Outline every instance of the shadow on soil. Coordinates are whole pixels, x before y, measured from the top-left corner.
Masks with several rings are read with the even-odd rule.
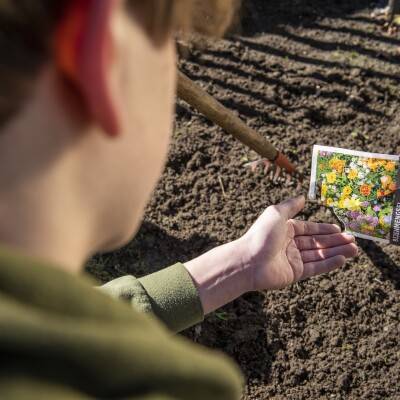
[[[241,25],[239,28],[241,36],[255,36],[260,34],[274,31],[275,27],[281,25],[302,26],[310,24],[318,20],[322,17],[339,18],[353,21],[369,23],[377,25],[382,23],[362,16],[351,16],[349,15],[373,6],[373,2],[369,0],[356,0],[352,1],[338,0],[329,1],[321,0],[284,0],[282,1],[243,1],[241,11]]]
[[[150,222],[144,221],[135,237],[126,247],[114,252],[97,255],[91,262],[88,267],[91,273],[95,267],[96,271],[93,273],[100,272],[104,275],[104,271],[108,273],[110,279],[126,274],[131,274],[138,277],[155,272],[169,265],[171,265],[179,261],[184,262],[198,255],[213,246],[214,240],[208,236],[204,236],[197,234],[193,234],[189,239],[181,239],[170,235],[164,230],[158,226]]]
[[[327,99],[340,99],[345,102],[348,98],[346,86],[356,84],[339,75],[332,75],[328,77],[314,72],[313,75],[307,75],[307,77],[330,83],[335,82],[344,86],[342,90],[337,89],[330,91],[320,91],[315,85],[299,84],[290,84],[280,79],[266,76],[274,72],[271,68],[253,61],[240,59],[231,52],[207,49],[203,49],[203,54],[225,59],[228,64],[220,63],[207,59],[201,58],[197,60],[197,64],[203,67],[217,71],[225,71],[245,79],[256,80],[265,85],[271,85],[282,88],[292,95],[299,95],[316,96]],[[237,39],[246,47],[265,54],[279,55],[280,57],[322,66],[339,69],[344,67],[341,63],[295,55],[283,50],[275,49],[267,45],[258,43],[243,39]],[[294,109],[283,104],[278,96],[269,98],[265,95],[215,77],[209,77],[214,84],[233,92],[247,95],[266,104],[273,104],[290,111]],[[258,111],[230,99],[220,101],[229,108],[236,110],[245,117],[259,117],[263,115]],[[352,99],[348,104],[354,111],[384,117],[382,112],[371,109],[363,99]],[[364,75],[379,78],[387,78],[400,83],[400,77],[394,75],[367,69],[361,70]],[[286,120],[269,117],[265,117],[265,123],[288,125]],[[200,78],[191,71],[185,71],[188,76],[195,81]],[[247,72],[243,69],[243,64],[253,69],[253,73]],[[204,71],[201,78],[204,79]]]
[[[340,101],[349,112],[345,118],[353,119],[357,113],[380,118],[387,118],[387,109],[383,108],[379,110],[370,107],[370,94],[365,94],[365,80],[375,92],[373,96],[380,96],[385,103],[388,96],[398,99],[399,93],[395,87],[400,81],[399,75],[391,72],[390,67],[400,67],[400,55],[388,51],[389,47],[400,46],[400,40],[377,32],[372,28],[383,23],[366,17],[347,15],[371,7],[371,2],[363,0],[351,2],[338,1],[334,2],[298,0],[278,2],[248,1],[243,4],[243,21],[239,36],[233,35],[230,47],[222,49],[214,46],[204,46],[181,66],[186,74],[195,81],[202,81],[208,85],[207,90],[215,92],[213,85],[234,94],[218,98],[225,106],[236,111],[244,118],[260,119],[263,124],[288,126],[288,120],[274,115],[265,108],[269,106],[283,113],[301,111],[296,117],[307,119],[317,126],[335,124],[338,118],[322,110],[319,105],[313,106],[291,105],[285,99],[307,97],[330,101]],[[274,42],[257,41],[257,36],[263,33],[271,34],[280,38],[279,43],[285,43],[285,48]],[[319,30],[323,34],[330,33],[334,39],[324,40],[315,37],[311,30]],[[243,95],[260,105],[250,107],[239,100],[237,94]],[[355,35],[359,40],[350,44],[343,41],[343,35]],[[335,19],[339,22],[336,27],[322,23],[325,17]],[[364,28],[352,29],[351,22],[362,20]],[[303,26],[305,34],[296,32],[292,27]],[[294,74],[305,79],[294,81],[290,77]],[[369,43],[381,44],[380,48],[370,48]],[[386,86],[375,83],[386,81]],[[257,85],[245,83],[257,81]],[[319,68],[321,72],[309,70]],[[325,88],[334,84],[335,88]]]
[[[244,45],[251,49],[268,55],[269,54],[283,59],[324,68],[325,67],[331,69],[343,69],[347,65],[340,61],[335,61],[306,56],[293,53],[289,51],[275,48],[264,43],[262,44],[249,39],[241,39],[240,42]],[[368,77],[382,79],[389,79],[398,83],[400,82],[400,78],[394,74],[386,73],[370,69],[357,66],[364,75]],[[294,36],[298,40],[296,41],[313,43],[312,47],[318,50],[329,44],[312,39],[309,39],[291,34],[285,31],[285,37],[291,37],[292,41]],[[365,53],[368,51],[360,46],[346,45],[347,51],[354,51],[356,57],[359,54]],[[400,65],[400,58],[397,57],[389,62]],[[374,53],[377,59],[382,60],[382,53]],[[385,63],[389,61],[384,58]]]
[[[400,273],[399,266],[394,262],[390,256],[386,254],[384,250],[377,244],[371,241],[359,240],[358,243],[372,262],[374,266],[380,270],[381,274],[383,280],[388,280],[392,282],[393,286],[396,290],[400,290]]]

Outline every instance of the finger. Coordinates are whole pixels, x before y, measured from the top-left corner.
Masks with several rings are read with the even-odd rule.
[[[318,223],[307,221],[295,220],[291,220],[295,231],[295,235],[298,236],[317,235],[321,235],[337,233],[341,232],[341,228],[337,225],[333,224],[322,223]]]
[[[306,263],[304,266],[303,274],[301,278],[302,280],[310,277],[330,272],[334,270],[343,266],[346,260],[342,254],[337,256],[320,261]]]
[[[276,207],[282,216],[286,219],[294,218],[304,207],[305,205],[305,197],[303,196],[299,196],[282,202],[280,204],[276,205]]]
[[[304,264],[305,263],[327,259],[337,256],[341,255],[347,258],[350,258],[356,256],[358,251],[357,246],[353,243],[348,244],[324,249],[312,250],[305,250],[301,252],[301,256]]]
[[[356,242],[354,236],[346,233],[334,233],[332,234],[317,235],[305,236],[296,236],[294,239],[298,249],[301,251],[306,250],[323,249],[343,245]]]

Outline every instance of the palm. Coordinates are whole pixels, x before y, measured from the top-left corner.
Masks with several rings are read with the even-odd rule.
[[[301,204],[293,209],[286,209],[285,202],[281,205],[268,208],[259,218],[246,235],[249,239],[249,247],[253,268],[253,275],[254,289],[260,290],[281,288],[299,280],[319,274],[330,271],[344,264],[345,258],[354,256],[357,251],[353,236],[340,233],[340,227],[330,224],[320,224],[304,221],[290,219],[302,208]]]
[[[277,226],[270,232],[278,239],[277,248],[280,248],[276,256],[269,264],[269,269],[274,278],[273,287],[279,288],[284,287],[299,279],[303,273],[304,265],[301,256],[301,251],[299,250],[295,241],[295,232],[292,221],[282,221],[282,226]]]

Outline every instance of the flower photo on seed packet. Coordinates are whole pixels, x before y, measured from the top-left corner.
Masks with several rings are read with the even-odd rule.
[[[385,242],[389,242],[393,236],[395,208],[397,203],[396,196],[398,192],[399,156],[371,153],[321,146],[314,146],[312,171],[309,197],[333,209],[334,213],[343,224],[346,230],[359,237]]]

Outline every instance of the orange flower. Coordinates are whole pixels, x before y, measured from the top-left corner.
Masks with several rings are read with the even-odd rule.
[[[377,192],[377,198],[381,198],[381,197],[385,196],[385,191],[383,189],[379,189]]]
[[[371,192],[371,186],[367,184],[364,184],[360,186],[360,193],[365,196],[369,196]]]
[[[392,182],[389,186],[389,190],[393,192],[396,191],[397,187],[395,182]]]
[[[391,161],[388,161],[385,167],[386,171],[391,172],[395,170],[395,162]]]
[[[344,169],[345,165],[345,161],[337,158],[334,158],[329,161],[329,165],[331,168],[339,173],[342,173]]]

